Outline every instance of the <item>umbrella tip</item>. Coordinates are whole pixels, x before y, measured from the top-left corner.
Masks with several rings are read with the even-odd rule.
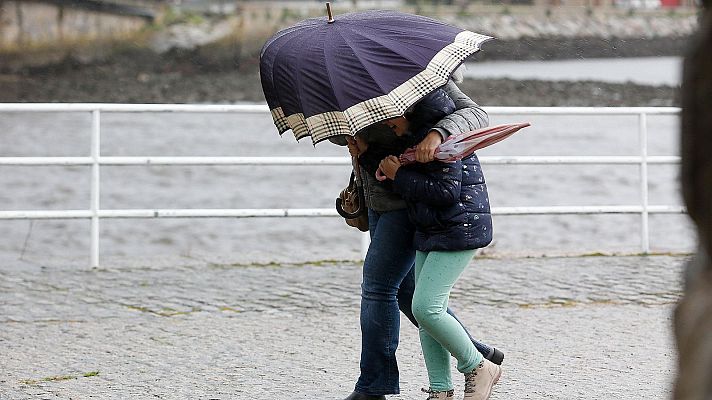
[[[331,6],[330,2],[326,2],[326,6],[328,17],[328,23],[332,23],[336,20],[334,20],[331,8]]]

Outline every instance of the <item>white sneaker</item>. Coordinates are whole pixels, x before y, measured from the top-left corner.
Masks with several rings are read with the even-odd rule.
[[[454,399],[454,390],[442,391],[438,392],[431,389],[427,389],[427,390],[423,388],[422,391],[426,393],[429,393],[429,398],[428,396],[427,400],[435,399],[450,400]]]
[[[465,374],[465,389],[464,400],[485,400],[489,398],[492,392],[492,388],[498,381],[502,373],[502,368],[488,360],[484,359],[473,371]]]

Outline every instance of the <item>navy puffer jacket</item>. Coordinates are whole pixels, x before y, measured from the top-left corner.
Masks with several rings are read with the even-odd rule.
[[[407,203],[410,217],[417,227],[413,245],[420,251],[454,251],[481,248],[489,244],[492,239],[492,222],[488,197],[484,176],[477,158],[474,154],[468,158],[453,163],[433,162],[423,164],[417,163],[399,168],[395,177],[393,187]]]

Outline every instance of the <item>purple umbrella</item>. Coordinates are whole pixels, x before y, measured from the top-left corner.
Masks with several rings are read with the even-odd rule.
[[[431,18],[392,11],[366,11],[336,16],[307,19],[274,35],[263,47],[260,58],[260,72],[263,91],[280,135],[291,128],[297,140],[310,135],[314,144],[331,137],[341,135],[351,135],[376,122],[403,115],[409,107],[437,88],[446,84],[453,71],[469,56],[477,52],[490,37],[457,28]]]

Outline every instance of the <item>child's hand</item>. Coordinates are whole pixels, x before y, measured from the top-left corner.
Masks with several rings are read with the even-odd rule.
[[[442,137],[440,133],[435,130],[431,130],[427,135],[416,147],[416,161],[422,163],[426,163],[434,160],[434,155],[436,148],[443,142]]]
[[[394,179],[398,169],[401,165],[400,161],[399,161],[398,157],[394,156],[389,156],[380,161],[379,168],[383,173],[386,177],[392,180]]]

